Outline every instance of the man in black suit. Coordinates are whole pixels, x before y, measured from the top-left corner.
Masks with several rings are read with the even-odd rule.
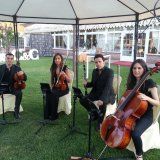
[[[101,123],[102,123],[106,110],[106,105],[110,103],[113,104],[114,104],[115,100],[115,94],[113,88],[113,80],[114,74],[113,70],[105,66],[105,60],[102,54],[96,54],[94,58],[96,69],[93,70],[91,82],[86,82],[88,81],[84,80],[84,86],[88,88],[91,87],[92,87],[91,91],[87,96],[80,98],[80,102],[89,112],[91,111],[91,107],[89,103],[89,101],[95,102],[99,112],[98,117],[98,125],[97,127],[99,128]]]
[[[14,76],[16,73],[20,73],[23,72],[24,76],[24,79],[22,80],[26,81],[27,80],[27,76],[26,75],[21,69],[20,67],[14,64],[13,65],[14,59],[14,55],[11,53],[7,53],[5,57],[6,61],[6,64],[4,64],[0,65],[0,84],[2,85],[7,84],[9,86],[9,90],[4,93],[9,93],[15,95],[16,97],[15,103],[14,114],[15,118],[18,119],[20,118],[19,111],[22,98],[22,93],[21,89],[15,89],[14,84],[15,83]]]

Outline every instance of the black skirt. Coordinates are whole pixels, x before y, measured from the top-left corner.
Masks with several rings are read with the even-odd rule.
[[[68,89],[64,91],[58,90],[59,89],[54,89],[50,92],[47,92],[46,95],[46,105],[44,111],[44,119],[54,120],[58,119],[58,112],[57,114],[58,106],[59,98],[69,93],[69,90]]]

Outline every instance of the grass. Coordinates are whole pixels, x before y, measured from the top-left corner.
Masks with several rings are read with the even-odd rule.
[[[74,134],[70,135],[66,138],[64,140],[60,141],[69,131],[68,125],[72,123],[72,114],[68,116],[62,113],[59,118],[59,119],[55,121],[55,125],[44,125],[37,135],[35,133],[39,128],[42,125],[38,123],[39,120],[43,120],[43,115],[42,94],[40,88],[40,82],[50,82],[50,75],[49,70],[51,63],[51,58],[42,58],[38,61],[22,61],[21,64],[22,69],[28,74],[27,87],[23,92],[23,96],[22,105],[24,110],[21,114],[22,123],[5,125],[0,125],[0,160],[69,160],[71,156],[83,156],[88,150],[88,137],[81,134],[74,132]],[[76,126],[83,132],[88,133],[88,118],[86,110],[77,101],[76,106]],[[93,157],[97,157],[105,145],[103,141],[101,140],[99,132],[95,131],[96,122],[92,122],[92,143],[91,147],[93,150]],[[105,152],[102,157],[119,157],[123,158],[128,157],[132,157],[133,153],[127,150],[122,151],[117,149],[112,149],[108,148]],[[151,150],[145,153],[144,156],[146,160],[158,160],[160,156],[160,150]],[[121,86],[120,91],[121,96],[125,88],[126,80],[126,76],[128,73],[128,67],[121,67],[121,75],[123,80]],[[83,69],[82,63],[79,66],[79,86],[82,90],[84,92],[82,85]],[[152,77],[159,85],[160,83],[159,72]],[[13,113],[6,113],[7,120],[13,120]],[[68,61],[67,64],[72,70],[72,61]],[[116,72],[116,66],[111,66],[114,71]],[[89,66],[93,69],[93,64]],[[91,68],[89,72],[91,77]]]

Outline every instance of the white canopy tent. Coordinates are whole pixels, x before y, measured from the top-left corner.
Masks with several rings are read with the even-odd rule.
[[[15,37],[15,41],[16,51],[18,48],[18,38],[17,23],[35,23],[54,24],[58,24],[75,25],[75,35],[76,39],[75,44],[76,47],[75,52],[77,58],[78,52],[79,27],[79,25],[93,24],[114,23],[131,22],[135,22],[134,59],[136,59],[137,46],[138,36],[138,25],[139,21],[140,21],[156,17],[157,19],[160,14],[160,5],[159,0],[4,0],[0,0],[0,21],[6,21],[13,22],[14,26]],[[78,73],[76,66],[76,77],[78,77]],[[19,56],[17,51],[17,55],[19,64]],[[76,83],[78,86],[78,78]],[[76,60],[76,64],[78,63]]]
[[[91,24],[104,23],[127,22],[132,22],[136,21],[136,14],[140,15],[139,16],[139,20],[142,20],[154,17],[154,9],[155,7],[157,17],[160,15],[160,3],[157,3],[156,8],[155,5],[158,0],[4,0],[0,0],[0,21],[13,21],[15,16],[17,22],[26,23],[24,22],[31,23],[37,23],[72,24],[76,24],[78,19],[80,24]]]

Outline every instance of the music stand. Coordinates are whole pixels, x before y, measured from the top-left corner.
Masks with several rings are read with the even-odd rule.
[[[44,116],[43,114],[44,118],[44,119],[38,122],[41,124],[42,124],[35,133],[37,135],[40,131],[42,128],[43,127],[47,124],[52,125],[56,125],[54,122],[46,118],[48,113],[48,111],[46,111],[46,97],[47,93],[50,94],[51,93],[51,89],[49,84],[47,83],[40,83],[40,87],[42,92],[43,98],[43,106]]]
[[[92,124],[91,122],[97,119],[98,119],[98,117],[100,113],[100,112],[96,106],[91,100],[87,98],[86,101],[88,107],[88,111],[87,109],[89,117],[88,122],[89,127],[88,130],[88,151],[83,158],[88,158],[92,160],[94,160],[93,156],[92,158],[91,145],[91,128]]]
[[[1,119],[0,124],[4,125],[9,124],[13,124],[18,123],[18,121],[12,122],[7,122],[6,117],[5,119],[4,106],[4,93],[8,93],[9,91],[9,85],[7,84],[0,84],[0,93],[2,101],[2,121]]]
[[[74,133],[82,134],[83,135],[88,135],[85,133],[80,131],[76,126],[75,120],[76,110],[76,104],[77,98],[81,98],[83,95],[83,94],[79,88],[73,87],[72,86],[73,90],[73,95],[74,93],[73,98],[73,105],[72,120],[72,125],[69,125],[69,127],[70,131],[61,139],[59,140],[62,141],[63,140],[70,135]]]

